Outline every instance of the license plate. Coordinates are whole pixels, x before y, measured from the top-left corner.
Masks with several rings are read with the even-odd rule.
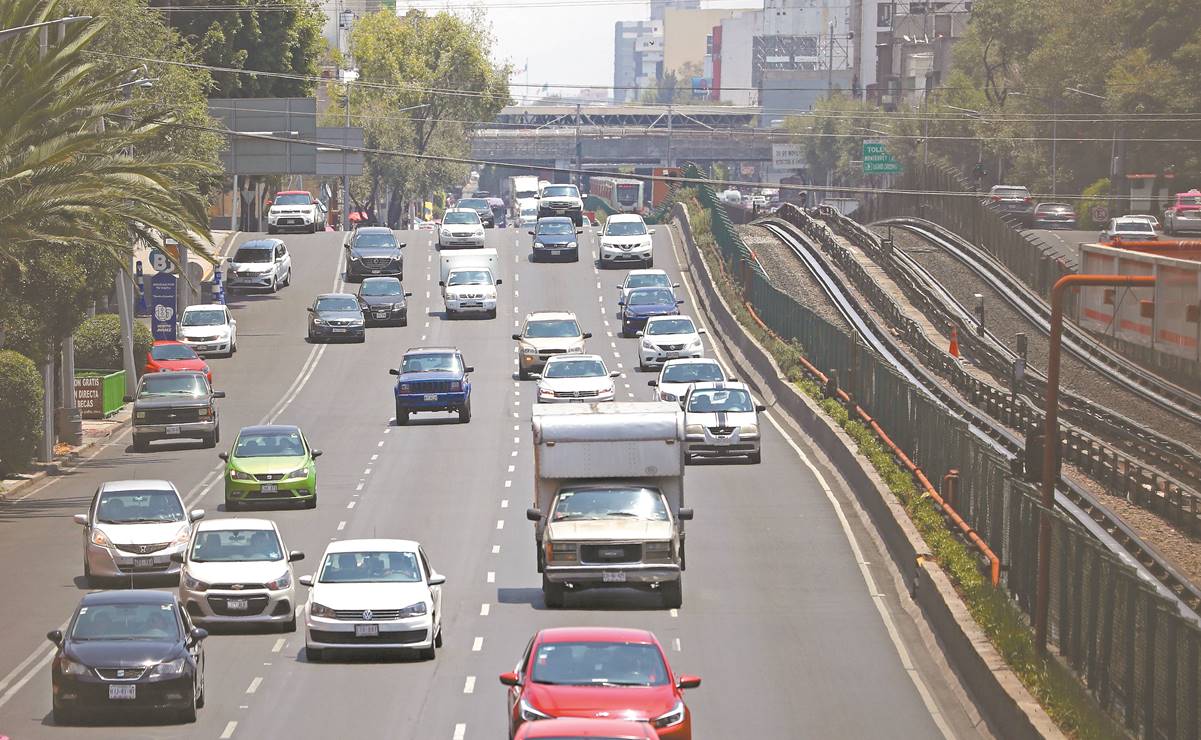
[[[382,271],[383,270],[374,269],[372,271],[371,269],[371,274],[373,274],[377,275],[381,273]]]
[[[482,307],[482,303],[478,302],[461,302],[461,308],[478,308]]]
[[[227,599],[226,604],[227,608],[231,610],[241,610],[243,611],[248,609],[248,599]]]
[[[436,401],[438,398],[438,394],[424,394],[424,401]]]
[[[134,558],[134,568],[149,568],[154,566],[154,558],[150,557],[144,557],[140,558]]]
[[[387,312],[382,311],[374,312],[374,317],[377,319],[386,319],[388,315]]]
[[[617,572],[609,571],[604,571],[602,574],[602,581],[606,583],[622,583],[626,582],[626,573],[618,571]]]
[[[168,425],[165,430],[166,434],[175,435],[179,435],[181,430],[179,425]]]
[[[551,250],[551,255],[554,256],[560,256],[561,252],[561,250]]]
[[[278,485],[273,483],[263,483],[260,489],[262,493],[274,493],[278,491]]]
[[[680,352],[670,351],[666,353],[666,358],[671,359],[677,358],[680,356]]]
[[[111,700],[132,700],[136,699],[136,684],[129,684],[127,685],[109,685],[108,690],[108,695]]]
[[[344,328],[336,328],[332,329],[333,333],[345,333],[347,330]]]
[[[355,637],[377,637],[379,634],[379,625],[373,624],[355,624]]]

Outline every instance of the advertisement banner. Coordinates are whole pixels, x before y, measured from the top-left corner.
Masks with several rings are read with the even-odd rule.
[[[174,274],[167,272],[160,272],[151,278],[151,329],[155,340],[176,340],[176,300],[177,278]]]

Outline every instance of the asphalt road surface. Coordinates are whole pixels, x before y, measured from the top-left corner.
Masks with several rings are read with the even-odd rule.
[[[529,413],[535,383],[517,381],[513,329],[528,310],[570,309],[594,336],[588,347],[626,375],[618,381],[619,400],[650,399],[649,374],[636,373],[636,340],[615,337],[618,272],[594,269],[596,237],[591,228],[581,239],[582,261],[574,264],[531,264],[524,231],[489,230],[488,243],[503,255],[498,319],[446,321],[437,294],[437,259],[429,233],[406,233],[406,289],[413,291],[408,328],[371,328],[366,344],[310,345],[305,341],[305,307],[315,295],[341,286],[341,233],[287,236],[294,260],[294,284],[274,295],[233,296],[231,304],[239,323],[239,353],[212,363],[216,388],[229,394],[219,405],[225,450],[241,426],[266,422],[297,423],[325,454],[319,461],[319,509],[250,513],[277,520],[289,547],[307,552],[295,573],[313,573],[325,544],[335,539],[380,536],[418,539],[447,581],[444,592],[445,646],[431,663],[407,658],[355,657],[312,665],[304,660],[302,627],[293,634],[218,631],[207,640],[207,704],[195,725],[163,725],[158,718],[65,729],[52,726],[47,631],[61,627],[82,595],[82,533],[70,515],[83,511],[100,481],[163,477],[177,483],[188,505],[224,517],[218,452],[182,442],[135,454],[126,430],[69,473],[0,505],[0,560],[5,568],[0,598],[0,732],[11,737],[188,738],[373,737],[462,740],[505,737],[505,694],[495,676],[512,669],[535,629],[563,624],[645,627],[657,633],[676,669],[703,676],[704,684],[687,695],[698,739],[974,736],[973,712],[959,704],[956,683],[924,645],[885,566],[838,482],[823,473],[807,443],[770,411],[763,444],[763,464],[691,465],[686,477],[688,503],[696,510],[681,610],[662,610],[654,597],[633,592],[595,592],[568,599],[566,610],[545,610],[535,568],[532,526],[523,517],[533,489]],[[408,427],[394,427],[390,375],[407,346],[457,345],[475,368],[472,423],[460,426],[450,415],[418,415]],[[655,263],[680,277],[671,235],[659,227]]]

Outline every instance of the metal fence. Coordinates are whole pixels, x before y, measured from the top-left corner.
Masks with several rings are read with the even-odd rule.
[[[1149,738],[1201,738],[1201,629],[1140,578],[1137,573],[1066,516],[1053,512],[1049,639],[1103,707],[1134,733]],[[955,508],[1000,557],[1003,570],[1002,586],[1026,613],[1033,608],[1038,546],[1039,492],[1011,473],[1010,462],[972,434],[967,424],[923,394],[866,346],[775,287],[759,272],[734,265],[732,272],[742,277],[744,297],[767,327],[783,339],[797,341],[812,365],[837,371],[843,387],[869,412],[933,482],[954,469],[960,472]],[[738,246],[717,242],[727,263],[748,259]],[[701,198],[711,214],[723,210],[715,197]]]

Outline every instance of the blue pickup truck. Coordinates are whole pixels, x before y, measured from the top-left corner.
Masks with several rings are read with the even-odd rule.
[[[399,369],[389,369],[390,374],[397,376],[395,391],[396,425],[406,425],[412,413],[440,411],[457,413],[461,423],[469,423],[471,415],[471,385],[467,375],[474,371],[472,367],[466,365],[460,352],[456,348],[436,347],[411,348],[405,352]]]

